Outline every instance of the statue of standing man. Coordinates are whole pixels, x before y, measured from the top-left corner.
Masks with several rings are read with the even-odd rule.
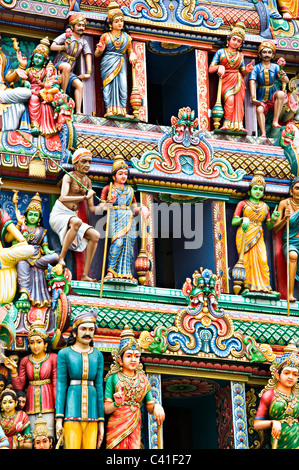
[[[56,431],[58,440],[63,432],[64,449],[95,449],[101,446],[104,435],[104,413],[103,390],[103,373],[104,361],[102,353],[98,349],[93,347],[93,338],[97,328],[96,323],[96,312],[92,311],[78,314],[74,319],[73,326],[68,342],[68,347],[60,350],[57,359],[57,382],[56,405]]]
[[[62,73],[62,77],[61,87],[69,96],[74,88],[75,110],[76,114],[81,114],[81,110],[83,95],[83,81],[87,80],[90,78],[92,71],[92,52],[86,39],[82,37],[85,31],[87,21],[85,15],[79,12],[69,16],[69,23],[72,33],[70,36],[66,32],[55,38],[50,48],[53,51],[57,52],[53,62],[58,71]],[[86,64],[86,70],[85,74],[75,75],[74,70],[77,60],[82,53],[84,55]]]

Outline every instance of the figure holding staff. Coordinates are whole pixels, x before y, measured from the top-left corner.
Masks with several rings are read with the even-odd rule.
[[[289,189],[290,197],[281,201],[278,207],[280,214],[273,228],[274,231],[277,232],[283,229],[282,237],[283,251],[289,267],[287,275],[289,280],[288,281],[289,286],[288,293],[289,302],[294,302],[297,300],[294,295],[295,280],[299,280],[298,258],[299,248],[299,177],[297,176],[291,180]]]

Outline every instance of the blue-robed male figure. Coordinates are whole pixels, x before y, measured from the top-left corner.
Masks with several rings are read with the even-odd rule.
[[[259,63],[255,65],[253,70],[249,76],[249,86],[252,104],[256,107],[257,117],[258,124],[261,132],[261,137],[266,137],[265,118],[269,111],[273,111],[272,127],[277,128],[281,127],[278,121],[283,107],[285,96],[285,92],[277,87],[277,81],[288,83],[289,80],[286,74],[280,67],[278,64],[273,62],[276,50],[276,47],[273,41],[267,40],[261,43],[258,49]]]
[[[103,370],[104,362],[102,353],[97,349],[93,347],[93,339],[96,329],[96,312],[92,311],[80,314],[74,318],[72,330],[68,342],[68,347],[59,351],[57,361],[56,419],[56,427],[57,439],[63,432],[64,449],[95,449],[100,447],[104,434],[104,413],[103,390]]]

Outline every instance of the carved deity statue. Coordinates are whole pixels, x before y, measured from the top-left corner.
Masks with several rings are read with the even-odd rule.
[[[239,131],[248,132],[243,126],[244,109],[245,91],[246,89],[243,77],[249,74],[253,68],[252,62],[245,66],[244,57],[240,51],[245,37],[245,27],[243,23],[239,22],[233,27],[231,32],[227,39],[227,44],[225,48],[219,49],[213,58],[209,68],[209,73],[217,73],[219,77],[219,86],[221,89],[221,95],[223,103],[224,113],[224,119],[221,130]]]
[[[132,117],[127,115],[126,107],[128,91],[126,61],[124,56],[127,52],[130,64],[134,67],[137,61],[137,57],[132,48],[132,39],[124,30],[124,23],[123,14],[116,1],[111,1],[108,6],[108,31],[102,35],[99,42],[96,47],[95,53],[95,57],[101,57],[101,74],[103,85],[103,95],[106,112],[105,116],[117,116]]]
[[[109,415],[107,426],[106,448],[111,449],[141,449],[141,403],[145,400],[147,411],[154,416],[159,427],[165,419],[164,408],[159,404],[155,403],[151,391],[151,386],[140,364],[141,348],[134,336],[133,331],[126,326],[121,333],[121,338],[119,348],[113,354],[114,362],[105,378],[106,383],[104,404],[105,408],[105,413]]]

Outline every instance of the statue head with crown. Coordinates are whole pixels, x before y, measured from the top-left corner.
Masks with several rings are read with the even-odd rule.
[[[120,339],[119,348],[111,353],[114,361],[112,365],[110,366],[110,370],[106,376],[105,381],[109,375],[119,372],[123,372],[127,375],[134,375],[137,371],[143,373],[143,368],[141,363],[140,365],[141,349],[142,349],[138,341],[135,336],[133,331],[127,324],[120,334]]]
[[[32,354],[32,355],[35,360],[43,359],[47,353],[51,352],[51,339],[48,334],[45,326],[43,322],[40,318],[37,318],[31,325],[27,336],[29,348],[29,350]]]
[[[51,449],[53,445],[53,438],[47,426],[47,422],[43,417],[41,413],[40,413],[34,424],[33,441],[33,445],[34,449]]]
[[[293,391],[299,392],[299,386],[298,382],[299,372],[299,352],[294,341],[292,339],[289,344],[284,348],[284,353],[279,359],[277,356],[270,366],[271,378],[266,386],[262,391],[260,395],[262,395],[264,391],[271,389],[276,389],[284,393],[289,394]]]

